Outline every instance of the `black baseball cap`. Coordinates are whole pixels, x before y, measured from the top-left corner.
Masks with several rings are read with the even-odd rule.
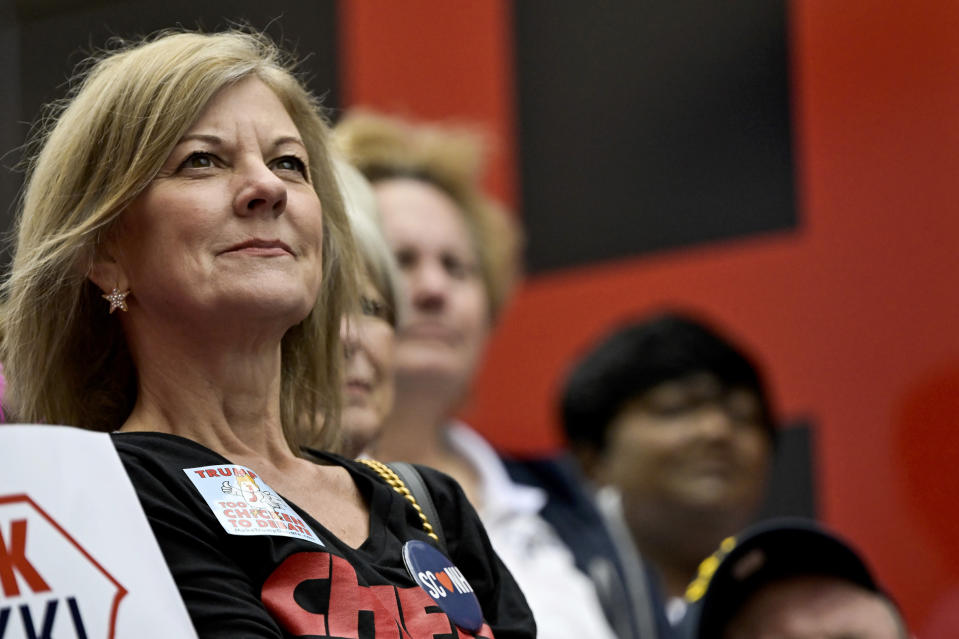
[[[687,588],[686,597],[688,608],[681,626],[681,636],[690,639],[713,639],[720,636],[728,623],[750,597],[764,585],[780,579],[796,576],[828,576],[842,579],[884,596],[865,561],[848,542],[811,520],[796,518],[779,518],[763,521],[734,537],[726,538],[716,552],[701,563],[696,577]]]

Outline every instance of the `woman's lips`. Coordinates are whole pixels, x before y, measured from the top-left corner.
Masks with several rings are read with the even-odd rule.
[[[295,256],[295,254],[287,244],[279,240],[273,239],[268,240],[264,239],[254,238],[229,247],[224,253],[241,253],[245,254],[265,257],[278,256]]]
[[[436,340],[446,342],[454,342],[456,339],[456,332],[443,324],[428,322],[422,322],[420,323],[412,323],[404,327],[400,333],[403,338],[423,339]]]
[[[371,391],[372,387],[372,383],[366,380],[356,379],[347,379],[345,385],[348,392],[361,392],[366,393]]]

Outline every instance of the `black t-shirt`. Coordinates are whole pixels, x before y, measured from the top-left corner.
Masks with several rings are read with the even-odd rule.
[[[345,544],[299,507],[265,490],[256,483],[256,475],[246,476],[224,457],[191,440],[161,433],[119,433],[112,437],[200,637],[323,637],[440,639],[474,636],[456,626],[407,572],[401,555],[404,543],[415,539],[429,542],[414,508],[365,465],[324,453],[327,462],[346,467],[370,508],[370,537],[356,550]],[[491,547],[480,521],[455,480],[427,467],[418,467],[433,497],[445,533],[447,555],[466,578],[480,602],[486,624],[475,636],[500,639],[535,637],[535,626],[524,596]]]

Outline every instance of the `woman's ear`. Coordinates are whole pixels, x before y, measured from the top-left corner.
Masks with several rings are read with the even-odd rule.
[[[96,252],[92,259],[88,273],[88,278],[106,294],[116,288],[125,292],[129,287],[128,279],[120,263],[114,256],[114,252],[110,246],[101,246]]]

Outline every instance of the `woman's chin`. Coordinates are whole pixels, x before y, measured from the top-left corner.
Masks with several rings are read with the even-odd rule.
[[[257,291],[225,296],[215,306],[217,311],[229,317],[242,317],[247,318],[251,321],[273,321],[290,327],[301,322],[309,315],[315,304],[315,299],[301,293],[292,292],[272,291],[267,292]]]
[[[474,372],[473,368],[460,361],[452,361],[448,359],[424,357],[397,361],[395,370],[397,383],[407,388],[422,386],[439,393],[448,388],[452,392],[459,392],[469,384]]]
[[[383,417],[369,408],[352,407],[346,406],[343,411],[341,421],[345,441],[358,452],[366,448],[378,435],[382,426]]]
[[[395,352],[395,365],[397,370],[410,374],[446,377],[453,379],[469,379],[475,371],[476,365],[476,357],[470,352],[465,349],[459,349],[447,347],[428,347],[418,344],[410,344],[399,342]]]

